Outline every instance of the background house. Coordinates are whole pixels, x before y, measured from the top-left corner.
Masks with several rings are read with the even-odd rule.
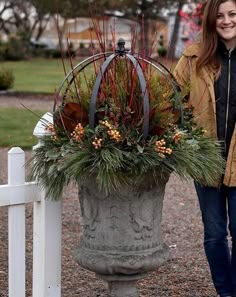
[[[86,49],[91,48],[91,44],[95,50],[99,48],[98,32],[101,32],[101,39],[105,44],[107,49],[110,49],[115,46],[119,38],[125,39],[127,49],[131,47],[132,37],[136,33],[137,43],[137,47],[142,35],[141,29],[137,23],[133,20],[111,16],[106,16],[104,17],[98,17],[94,19],[89,18],[63,19],[61,18],[58,20],[52,18],[49,22],[43,34],[38,42],[46,44],[50,48],[57,48],[59,43],[58,34],[58,26],[60,29],[60,33],[62,37],[62,44],[67,48],[67,39],[73,45],[73,49],[77,51],[80,49]],[[156,54],[156,49],[158,46],[158,42],[160,35],[163,35],[167,46],[168,38],[168,24],[166,18],[161,18],[157,20],[150,21],[149,28],[150,39],[153,45],[153,50]]]

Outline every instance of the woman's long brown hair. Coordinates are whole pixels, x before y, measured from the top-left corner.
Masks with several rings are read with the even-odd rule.
[[[218,36],[216,30],[216,23],[217,15],[220,4],[221,4],[230,0],[208,0],[204,9],[203,23],[202,26],[201,47],[199,55],[197,62],[196,67],[197,72],[199,72],[201,68],[205,66],[209,66],[218,71],[220,66],[218,61],[217,56]]]

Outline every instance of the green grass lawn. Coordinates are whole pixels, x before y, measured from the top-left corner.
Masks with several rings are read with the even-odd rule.
[[[49,93],[53,94],[55,91],[61,84],[65,76],[61,59],[52,59],[36,58],[31,60],[21,61],[0,61],[0,68],[8,68],[12,70],[15,77],[15,80],[13,90],[18,92],[43,93]],[[71,69],[69,59],[65,59],[66,72],[69,73]],[[87,68],[86,76],[89,77],[94,70],[92,64]],[[162,61],[166,66],[173,69],[175,62],[166,61]],[[74,60],[73,63],[74,66],[80,61],[78,60]]]
[[[8,68],[12,70],[15,77],[14,88],[13,86],[14,91],[21,92],[50,93],[54,93],[65,77],[62,63],[61,59],[47,59],[40,58],[36,59],[22,61],[16,61],[0,62],[0,68]],[[66,60],[66,70],[68,73],[71,69],[70,64],[68,60]],[[75,66],[79,61],[74,61]]]
[[[6,62],[0,62],[0,68],[7,68],[12,69],[15,79],[13,90],[17,92],[44,93],[55,93],[55,91],[61,84],[65,76],[61,59],[44,59],[40,58],[26,61]],[[35,126],[39,119],[28,110],[12,108],[0,108],[0,147],[9,147],[18,146],[24,149],[29,149],[37,143],[37,139],[32,135]],[[66,62],[66,69],[68,74],[71,69],[68,59]],[[33,111],[41,117],[45,112],[41,110],[39,111]],[[73,65],[77,65],[78,61],[74,61]]]
[[[29,111],[24,109],[10,108],[0,108],[0,147],[11,147],[18,146],[24,149],[31,149],[33,145],[38,144],[37,138],[33,135],[33,131],[39,119],[36,115],[33,114]],[[40,118],[45,112],[41,110],[34,110],[34,114],[35,112]]]

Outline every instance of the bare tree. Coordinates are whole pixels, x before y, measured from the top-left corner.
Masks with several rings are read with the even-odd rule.
[[[37,41],[42,34],[45,29],[46,25],[49,20],[50,16],[40,5],[35,5],[37,1],[31,0],[23,0],[25,1],[17,0],[0,0],[0,30],[4,32],[5,34],[9,36],[13,34],[17,36],[24,36],[24,39],[30,41],[33,35]]]

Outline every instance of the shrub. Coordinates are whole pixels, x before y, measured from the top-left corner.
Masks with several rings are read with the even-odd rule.
[[[6,60],[5,59],[6,45],[6,43],[4,43],[0,42],[0,61]]]
[[[159,56],[161,57],[165,57],[167,53],[167,51],[166,47],[159,47],[157,50]]]
[[[61,54],[62,56],[60,49],[49,48],[45,48],[43,51],[44,51],[43,53],[45,58],[61,58]]]
[[[6,42],[5,55],[4,53],[5,60],[16,61],[22,60],[26,59],[27,56],[26,49],[24,42],[20,39],[16,37],[11,37],[7,43]]]
[[[83,42],[80,42],[79,47],[81,49],[85,48],[85,46]]]
[[[67,51],[63,51],[58,48],[53,49],[49,48],[51,49],[44,49],[44,57],[47,58],[60,59],[62,57],[69,57],[70,55],[73,56],[74,54],[73,50],[72,52],[71,50],[70,53]]]
[[[8,69],[4,68],[6,69],[1,69],[0,72],[0,90],[6,90],[12,88],[14,83],[14,76],[12,70]]]
[[[160,57],[165,57],[167,53],[167,50],[165,46],[164,45],[164,37],[165,36],[161,35],[159,37],[159,43],[158,41],[159,45],[157,49],[157,52]]]

